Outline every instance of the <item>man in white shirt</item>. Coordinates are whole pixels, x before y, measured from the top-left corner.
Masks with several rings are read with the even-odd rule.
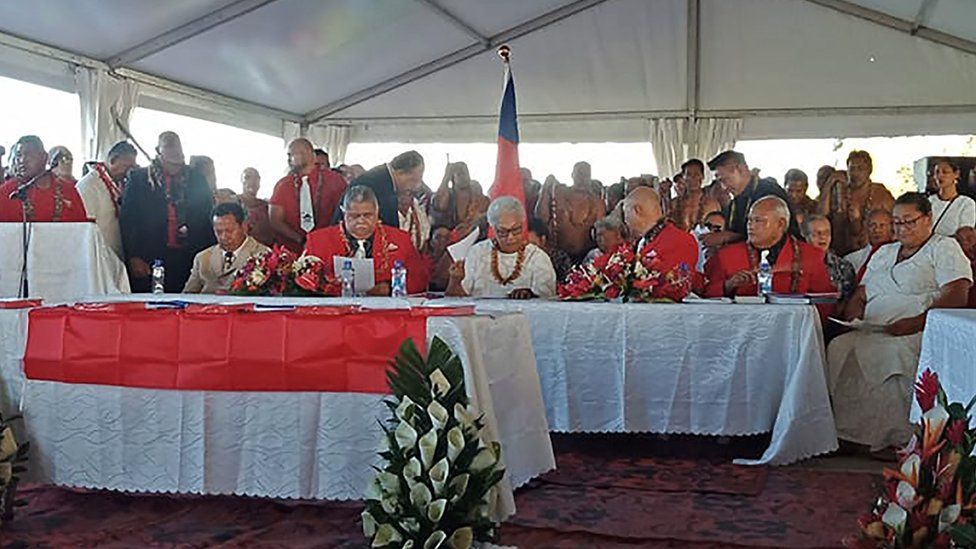
[[[222,203],[214,208],[212,219],[214,230],[218,243],[202,251],[195,256],[190,276],[183,290],[184,293],[203,293],[207,294],[226,293],[229,289],[237,270],[243,267],[251,257],[266,253],[269,249],[248,235],[245,210],[239,203]]]
[[[105,163],[92,162],[90,171],[77,183],[76,188],[81,197],[90,220],[94,221],[101,232],[107,244],[119,257],[123,259],[123,250],[118,215],[123,190],[128,173],[136,164],[136,149],[126,141],[117,142],[109,151]]]
[[[469,251],[465,259],[452,266],[450,281],[446,292],[447,296],[496,297],[515,299],[548,298],[556,294],[556,274],[550,259],[545,251],[526,240],[526,215],[524,207],[517,199],[506,196],[493,200],[487,211],[488,221],[494,231],[494,238],[477,243]]]

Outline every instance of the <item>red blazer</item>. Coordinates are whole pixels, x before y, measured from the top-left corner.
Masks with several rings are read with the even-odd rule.
[[[60,179],[51,175],[51,187],[43,191],[35,186],[26,191],[34,206],[33,222],[53,222],[55,201],[54,186],[60,184],[63,202],[60,222],[87,222],[88,218],[83,202],[74,185],[70,180]],[[10,194],[16,190],[21,182],[14,178],[9,178],[0,188],[0,222],[21,222],[23,214],[22,202],[9,198]]]
[[[704,294],[708,297],[720,297],[725,295],[724,288],[725,281],[738,272],[751,269],[746,242],[739,242],[721,248],[718,252],[705,266],[705,275],[707,282]],[[827,271],[824,259],[824,252],[807,243],[799,242],[801,258],[799,283],[796,293],[824,293],[836,291]],[[793,237],[788,236],[773,268],[773,291],[779,293],[791,293],[791,265],[793,261]],[[752,283],[735,289],[732,295],[757,295],[758,291],[756,284]]]
[[[683,231],[670,222],[666,222],[659,234],[649,243],[651,250],[655,251],[663,264],[663,269],[668,270],[678,267],[683,264],[687,265],[692,281],[692,290],[698,292],[704,284],[700,273],[696,272],[699,254],[699,247],[697,241],[690,233]]]
[[[377,284],[391,281],[391,270],[396,260],[402,260],[407,270],[407,291],[411,294],[421,293],[427,290],[429,279],[429,271],[428,262],[423,259],[415,249],[407,232],[389,226],[377,225],[377,231],[381,230],[385,232],[389,256],[389,267],[384,269],[381,261],[374,261],[374,279]],[[326,263],[328,272],[334,276],[333,256],[345,256],[347,248],[342,225],[337,225],[313,231],[307,237],[305,253],[321,258]],[[379,234],[374,234],[373,246],[379,246]],[[375,248],[372,256],[377,255]]]

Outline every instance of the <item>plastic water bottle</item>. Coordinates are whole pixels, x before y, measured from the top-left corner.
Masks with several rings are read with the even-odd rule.
[[[765,296],[772,293],[772,282],[773,278],[772,269],[768,257],[769,251],[766,250],[761,251],[761,256],[757,275],[758,295],[761,296]]]
[[[407,271],[401,260],[396,260],[393,268],[391,271],[391,297],[398,298],[402,298],[407,296],[407,285],[406,287]]]
[[[352,261],[347,259],[343,263],[340,275],[342,285],[341,296],[344,297],[355,297],[355,273]]]
[[[156,259],[152,266],[152,294],[161,294],[165,293],[165,268],[162,259]]]

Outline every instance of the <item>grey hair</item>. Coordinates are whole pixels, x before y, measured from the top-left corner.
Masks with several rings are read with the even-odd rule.
[[[784,220],[789,224],[791,217],[791,213],[787,202],[778,196],[769,195],[761,198],[754,203],[750,209],[750,211],[761,203],[769,201],[774,204],[774,210],[777,216]]]
[[[626,233],[626,227],[621,218],[615,215],[609,215],[598,220],[594,224],[594,230],[607,230],[616,231],[623,235]]]
[[[516,198],[509,196],[502,196],[492,201],[487,210],[487,217],[488,221],[491,226],[496,226],[501,216],[506,213],[513,213],[518,215],[520,220],[524,221],[526,217],[525,209],[521,203]]]
[[[343,212],[347,211],[349,206],[353,203],[371,202],[378,210],[379,206],[375,192],[370,187],[363,185],[354,185],[349,187],[343,196],[341,205]]]
[[[805,239],[809,239],[811,232],[810,224],[817,221],[827,221],[830,226],[830,220],[824,215],[814,214],[805,217],[801,225],[801,230],[802,234]]]

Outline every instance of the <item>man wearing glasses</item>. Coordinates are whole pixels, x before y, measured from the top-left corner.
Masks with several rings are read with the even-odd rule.
[[[518,299],[545,298],[554,296],[556,292],[556,275],[550,259],[544,250],[528,242],[525,235],[526,215],[524,207],[517,199],[505,196],[493,200],[487,211],[488,221],[494,231],[494,238],[477,243],[470,249],[465,260],[457,262],[452,266],[446,295],[456,297],[488,297]]]
[[[308,235],[305,253],[319,258],[325,262],[328,274],[334,274],[334,256],[373,260],[375,286],[365,291],[368,296],[390,296],[391,269],[399,262],[407,269],[407,291],[411,294],[426,292],[429,279],[429,268],[412,244],[409,234],[395,227],[386,226],[380,223],[378,199],[372,189],[363,185],[352,185],[344,194],[340,207],[343,214],[342,221],[337,225],[314,231]]]
[[[758,294],[757,274],[762,254],[766,253],[773,272],[772,291],[779,293],[799,294],[812,293],[826,293],[836,291],[827,272],[822,251],[787,233],[791,216],[787,202],[777,196],[767,196],[756,201],[747,212],[747,241],[724,246],[706,265],[705,275],[708,280],[706,295],[712,297],[754,296]]]

